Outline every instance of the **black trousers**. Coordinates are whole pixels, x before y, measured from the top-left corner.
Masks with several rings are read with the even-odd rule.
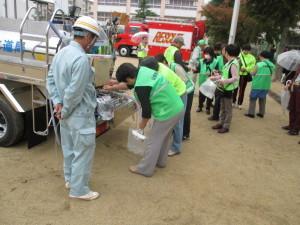
[[[184,119],[183,132],[183,136],[188,137],[190,136],[190,132],[191,116],[191,111],[193,100],[194,95],[194,91],[190,93],[187,96],[187,101],[185,114]]]
[[[210,108],[212,104],[212,99],[208,98],[199,91],[199,108],[202,109],[205,101],[206,99],[206,110],[210,110]]]
[[[217,89],[216,88],[215,95],[215,100],[213,110],[213,116],[212,114],[213,119],[218,120],[219,120],[220,110],[221,98],[222,92]]]
[[[233,102],[235,105],[237,98],[237,94],[238,96],[238,105],[242,105],[243,103],[245,90],[247,85],[248,79],[248,75],[246,76],[240,76],[239,85],[239,87],[234,90],[233,97]]]

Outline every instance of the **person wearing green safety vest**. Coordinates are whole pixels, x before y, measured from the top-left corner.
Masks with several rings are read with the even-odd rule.
[[[186,85],[187,93],[187,98],[185,112],[183,124],[183,132],[182,139],[183,141],[188,140],[190,140],[190,134],[191,114],[191,110],[194,94],[195,86],[194,77],[194,73],[192,72],[186,72],[182,67],[182,66],[176,63],[172,63],[170,67],[175,73],[183,79]]]
[[[137,52],[137,56],[139,61],[139,65],[141,61],[142,60],[148,56],[148,39],[147,37],[143,37],[141,42],[138,47]]]
[[[232,97],[234,89],[238,88],[239,76],[239,63],[236,57],[239,55],[240,51],[239,47],[235,45],[231,44],[225,47],[225,55],[224,55],[228,62],[224,65],[221,76],[218,72],[215,72],[213,76],[209,78],[217,83],[217,87],[221,93],[221,99],[220,122],[211,128],[219,131],[217,132],[222,134],[229,132],[230,126],[232,119]]]
[[[217,66],[219,71],[223,71],[222,70],[224,66],[224,60],[223,56],[221,52],[223,48],[221,43],[216,43],[214,46],[214,51],[217,61]]]
[[[272,58],[272,54],[268,51],[264,51],[260,53],[259,57],[260,61],[257,64],[254,70],[251,74],[253,75],[252,82],[252,84],[250,96],[250,100],[248,112],[245,116],[252,118],[256,117],[255,116],[256,101],[259,100],[259,111],[256,115],[262,118],[264,117],[265,113],[266,97],[271,87],[272,77],[273,72],[274,74],[275,65],[271,62]]]
[[[165,77],[168,82],[177,90],[177,94],[179,95],[181,99],[184,104],[184,110],[185,108],[187,99],[186,86],[186,85],[183,80],[181,80],[179,76],[166,65],[160,62],[154,57],[150,57],[146,59],[145,59],[141,62],[141,66],[144,66],[159,72],[159,74],[160,74]],[[180,154],[181,150],[182,138],[183,126],[184,114],[182,114],[182,116],[179,121],[174,128],[173,133],[173,140],[168,154],[169,156],[173,156],[179,154]]]
[[[256,64],[256,59],[250,52],[252,47],[248,44],[242,47],[242,51],[239,56],[240,68],[240,74],[239,87],[234,91],[233,98],[233,104],[240,109],[242,109],[242,107],[244,96],[245,91],[247,84],[247,82],[251,81],[251,74],[250,74],[253,70]],[[237,98],[238,95],[238,100]]]
[[[187,72],[189,69],[183,61],[182,56],[180,52],[180,50],[184,45],[184,40],[183,36],[176,36],[173,40],[170,46],[165,50],[164,55],[165,58],[169,65],[174,62],[182,66]]]
[[[154,57],[148,57],[141,61],[140,66],[143,66],[152,69],[156,71],[166,79],[175,89],[178,96],[182,96],[186,94],[186,87],[185,83],[181,80],[179,76],[166,65],[162,63],[158,62],[158,60]]]
[[[198,83],[200,87],[209,77],[210,77],[214,70],[218,70],[217,65],[217,60],[216,60],[213,48],[209,47],[208,47],[204,49],[204,58],[200,60],[199,66],[199,70]],[[208,98],[199,91],[199,103],[196,112],[202,112],[202,110],[205,100],[206,102],[206,114],[210,115],[210,110],[212,103],[212,99]]]
[[[197,42],[197,44],[194,48],[191,54],[189,62],[189,69],[190,67],[192,71],[197,71],[197,69],[199,66],[200,59],[202,59],[202,57],[203,51],[207,45],[207,40],[201,39]]]
[[[221,94],[219,90],[217,89],[216,88],[214,99],[213,111],[212,116],[208,117],[208,120],[213,121],[217,121],[219,120],[220,108],[220,104]],[[222,70],[224,66],[224,61],[223,54],[225,47],[225,45],[223,45],[220,43],[216,43],[214,46],[214,52],[216,56],[217,62],[217,64],[216,69],[217,67],[219,71],[223,71]]]
[[[193,77],[194,79],[194,75],[191,71],[190,73],[186,72],[182,66],[174,62],[170,66],[171,69],[184,81],[186,85],[187,99],[186,103],[184,119],[183,126],[182,140],[189,140],[190,138],[190,134],[191,114],[191,110],[193,99],[195,87]],[[168,65],[168,64],[163,54],[157,54],[155,57],[158,61],[166,65]]]
[[[123,63],[118,68],[116,72],[117,81],[126,83],[129,88],[134,88],[134,94],[142,109],[142,117],[139,123],[137,132],[142,133],[148,122],[151,117],[153,118],[153,124],[150,132],[146,139],[146,150],[143,159],[135,166],[130,166],[129,170],[133,173],[139,174],[145,176],[152,176],[156,166],[161,168],[165,167],[168,155],[168,150],[170,146],[170,140],[173,129],[178,122],[184,112],[184,104],[176,92],[175,88],[161,75],[156,71],[146,67],[142,66],[138,68],[129,63]]]

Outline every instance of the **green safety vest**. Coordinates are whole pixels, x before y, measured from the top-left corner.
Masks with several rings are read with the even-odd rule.
[[[163,76],[164,76],[167,81],[174,87],[176,91],[179,96],[184,95],[182,94],[186,93],[186,87],[185,83],[181,80],[177,74],[167,66],[162,63],[159,63],[159,67],[158,72]]]
[[[231,66],[231,65],[235,64],[239,71],[239,63],[237,59],[235,59],[231,60],[232,61],[226,63],[223,68],[222,73],[222,78],[223,80],[228,79],[229,79],[230,70]],[[222,89],[226,91],[231,91],[237,88],[239,84],[239,80],[238,80],[233,83],[228,84],[224,84],[224,87]]]
[[[172,45],[171,45],[165,50],[164,54],[165,58],[170,66],[174,61],[174,58],[175,52],[179,50],[178,48]]]
[[[134,88],[141,86],[151,86],[150,100],[152,115],[156,120],[163,121],[168,120],[182,111],[184,106],[182,101],[176,92],[175,88],[161,75],[155,71],[146,67],[141,66],[139,70],[136,80]]]
[[[137,51],[137,57],[139,58],[143,58],[147,57],[147,52],[144,50],[141,49],[148,47],[145,45],[142,44],[144,43],[140,43],[139,47]]]
[[[183,68],[182,69],[184,72],[185,80],[184,84],[185,82],[186,90],[187,94],[188,94],[194,91],[195,87],[194,83],[192,79],[189,75],[189,74],[185,72]],[[178,64],[174,62],[172,63],[171,63],[170,67],[173,72],[174,70],[174,73],[178,76],[176,73],[176,66],[178,66]],[[181,80],[180,77],[179,79]]]
[[[273,71],[274,73],[275,66],[271,61],[267,60],[263,60],[263,61],[257,63],[257,72],[255,76],[253,76],[252,85],[252,89],[257,90],[269,90],[271,87],[272,77]]]
[[[224,66],[224,60],[222,55],[217,55],[216,61],[217,59],[218,70],[221,71],[222,71],[222,70]]]
[[[212,62],[209,64],[204,63],[204,59],[201,59],[200,62],[200,70],[198,80],[199,86],[200,86],[207,80],[208,76],[208,75],[205,74],[208,72],[212,72],[216,67],[218,62],[216,58],[214,58]]]
[[[253,71],[254,67],[255,67],[256,61],[255,57],[251,54],[250,53],[246,55],[242,53],[240,53],[239,57],[241,64],[241,66],[246,68],[246,71],[242,72],[241,70],[240,72],[240,76],[245,76],[252,71]]]

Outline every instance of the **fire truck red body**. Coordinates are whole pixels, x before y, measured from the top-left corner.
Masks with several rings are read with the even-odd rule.
[[[149,35],[149,50],[148,55],[153,56],[160,53],[164,53],[165,49],[170,45],[174,37],[178,35],[182,35],[184,39],[185,45],[182,47],[181,52],[183,56],[183,61],[188,61],[191,53],[195,45],[199,39],[203,38],[205,31],[205,23],[202,21],[193,22],[189,23],[184,23],[164,21],[154,21],[148,20],[145,24],[139,23],[130,23],[126,26],[124,34],[118,34],[117,41],[114,48],[118,49],[120,56],[126,56],[133,52],[132,51],[136,49],[137,45],[130,40],[132,36],[135,32],[144,31],[148,31]],[[125,49],[129,51],[127,55],[122,54],[122,49]]]

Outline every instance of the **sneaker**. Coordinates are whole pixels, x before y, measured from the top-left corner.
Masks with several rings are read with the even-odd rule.
[[[222,124],[217,124],[213,126],[212,125],[212,129],[221,129],[223,127]]]
[[[255,118],[255,116],[251,114],[247,114],[249,113],[243,115],[250,118]]]
[[[236,103],[232,103],[232,107],[235,108],[237,108],[237,104]]]
[[[97,198],[101,195],[97,192],[90,191],[89,193],[81,196],[77,196],[69,195],[70,198],[72,198],[84,200],[89,201],[97,199]]]
[[[68,189],[70,189],[70,183],[68,182],[65,183],[65,188]]]
[[[288,134],[294,136],[299,134],[299,131],[295,130],[290,130],[289,129]]]
[[[190,136],[183,136],[182,141],[187,141],[191,139]]]
[[[242,110],[242,105],[238,105],[238,109],[241,110]]]
[[[169,150],[168,155],[170,157],[180,154],[180,152],[176,152],[172,150]]]

